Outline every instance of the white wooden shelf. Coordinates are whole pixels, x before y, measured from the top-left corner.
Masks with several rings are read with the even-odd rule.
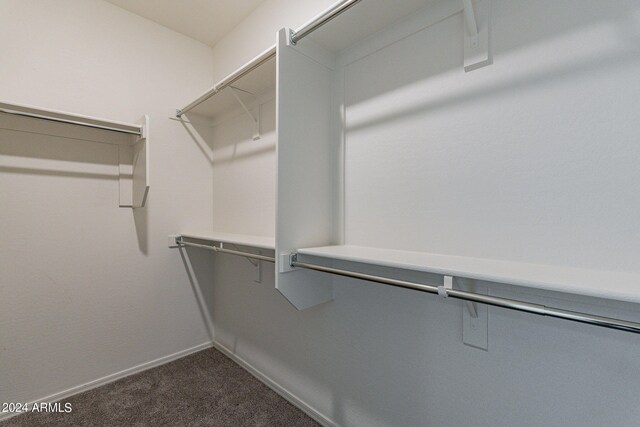
[[[247,235],[243,234],[236,234],[220,232],[209,232],[205,233],[182,233],[181,236],[185,238],[232,244],[262,249],[275,250],[275,239],[272,237]]]
[[[220,83],[204,93],[194,101],[203,100],[184,114],[187,118],[196,117],[194,120],[201,120],[204,118],[213,122],[227,113],[242,108],[238,101],[234,96],[233,90],[243,104],[250,109],[256,101],[275,91],[276,83],[276,76],[275,55],[228,86],[218,91]]]
[[[84,127],[97,129],[101,130],[141,136],[143,132],[143,125],[121,122],[57,110],[10,102],[0,101],[0,112],[8,114],[31,118],[39,119],[48,122],[51,126],[53,122],[57,122],[56,124],[76,125]],[[119,144],[118,140],[108,139],[100,142]]]
[[[149,188],[149,118],[146,114],[135,124],[104,119],[56,110],[8,102],[0,101],[0,129],[40,134],[83,141],[96,142],[118,145],[119,171],[119,207],[141,208],[145,206]]]
[[[301,40],[299,44],[305,44],[305,40],[309,39],[316,46],[328,53],[337,54],[341,63],[346,64],[355,56],[362,56],[365,52],[360,48],[348,53],[346,57],[341,57],[343,52],[362,41],[382,32],[386,32],[382,46],[424,28],[424,14],[428,15],[427,20],[433,23],[459,13],[463,13],[465,25],[461,29],[464,39],[464,70],[471,71],[491,64],[489,52],[489,0],[466,0],[458,1],[406,0],[394,2],[386,0],[367,0],[358,3],[323,25]],[[369,47],[370,53],[378,48]]]
[[[437,274],[499,283],[589,296],[602,298],[640,303],[640,292],[638,286],[640,282],[640,274],[574,268],[490,259],[477,258],[398,250],[384,249],[351,245],[339,245],[299,249],[298,254],[325,258],[395,268],[420,271]]]

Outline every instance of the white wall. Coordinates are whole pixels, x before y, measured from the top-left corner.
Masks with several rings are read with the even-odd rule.
[[[631,259],[637,248],[629,206],[637,206],[632,186],[624,178],[636,174],[632,134],[640,129],[631,116],[638,108],[640,10],[635,2],[492,1],[494,65],[467,75],[462,72],[462,21],[459,14],[407,39],[397,51],[373,56],[348,70],[351,140],[347,135],[347,239],[351,242],[479,255],[489,233],[491,256],[584,266],[599,261],[596,267],[623,270],[636,269]],[[393,426],[636,425],[640,416],[638,339],[632,334],[493,308],[489,311],[489,351],[478,350],[462,344],[462,307],[460,302],[344,278],[335,278],[335,300],[298,313],[273,287],[273,267],[266,264],[263,284],[254,284],[252,268],[243,258],[214,257],[215,282],[211,307],[217,341],[332,422],[341,425]],[[250,17],[271,29],[241,23],[242,30],[229,36],[214,49],[216,75],[223,75],[270,44],[266,41],[277,28],[276,4],[265,3],[265,8]],[[491,294],[639,321],[637,305],[494,285]],[[528,186],[516,180],[518,171],[533,180],[529,166],[554,173],[542,176],[532,197],[501,193],[499,166],[514,186]],[[397,215],[417,206],[437,225],[422,222],[419,231],[407,224],[391,221],[385,199],[378,200],[375,195],[394,196],[400,204]],[[495,202],[514,202],[530,223],[535,220],[541,198],[562,211],[555,221],[542,215],[531,229],[515,222]],[[592,166],[594,185],[614,211],[601,208],[597,201],[575,195],[588,184],[572,179]],[[489,166],[485,181],[478,180],[479,169],[456,171],[457,158],[447,158],[449,152],[469,156],[473,153]],[[429,159],[424,143],[442,163],[430,166],[441,172],[431,181],[412,182],[408,177],[429,175],[419,162],[407,169],[407,159]],[[463,192],[453,177],[471,177],[477,187],[473,204],[446,192],[447,187]],[[563,165],[544,163],[555,147],[548,145],[550,135],[565,144]],[[586,241],[594,219],[612,220],[610,235],[601,224],[597,241]],[[421,281],[425,275],[371,268],[366,271]],[[394,175],[408,178],[395,194],[384,180]],[[516,251],[513,230],[531,237]],[[474,82],[465,93],[459,86],[464,77]],[[614,157],[625,164],[623,170],[615,170]],[[456,223],[460,221],[470,237],[466,240]],[[368,71],[370,79],[358,79],[358,71]],[[384,78],[391,70],[398,73],[398,80]],[[379,112],[382,118],[367,123],[373,112]],[[295,17],[301,23],[316,12]],[[547,253],[543,251],[545,238],[552,241]],[[581,234],[562,237],[568,228]],[[577,222],[571,222],[570,211],[577,213]],[[406,51],[416,51],[415,58],[408,59]],[[538,135],[545,145],[532,143]],[[456,240],[445,239],[449,229]],[[621,248],[611,246],[616,241],[624,242]],[[598,206],[591,214],[581,210]],[[447,167],[452,175],[440,176]],[[355,126],[360,118],[367,126]],[[367,149],[373,140],[376,150]]]
[[[275,237],[275,168],[276,160],[275,109],[275,93],[272,91],[264,96],[259,97],[259,101],[252,108],[254,115],[260,118],[260,140],[252,140],[253,122],[240,107],[212,128],[208,140],[212,150],[213,184],[213,226],[215,231],[240,234]]]
[[[151,186],[147,208],[134,211],[118,207],[117,146],[0,130],[0,369],[0,402],[32,401],[211,341],[197,299],[178,251],[167,249],[167,235],[189,227],[211,227],[211,173],[210,161],[180,124],[168,119],[171,110],[184,104],[213,84],[211,48],[100,0],[1,0],[0,5],[0,99],[129,122],[149,113],[151,120]]]

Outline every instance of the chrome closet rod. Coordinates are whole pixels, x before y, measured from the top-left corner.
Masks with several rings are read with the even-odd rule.
[[[335,5],[322,14],[303,26],[303,27],[296,31],[292,31],[290,38],[290,42],[294,45],[299,41],[341,14],[360,2],[362,0],[346,0]]]
[[[448,297],[500,307],[508,309],[557,318],[635,333],[640,333],[640,323],[555,308],[549,307],[539,304],[530,303],[506,298],[496,297],[459,290],[447,289],[446,292]],[[298,256],[293,256],[290,265],[294,267],[302,268],[353,278],[435,294],[439,294],[437,286],[429,285],[355,272],[296,261]]]
[[[232,250],[220,247],[186,242],[181,238],[176,239],[176,243],[181,246],[186,246],[200,248],[210,250],[217,252],[241,256],[248,258],[260,260],[275,263],[275,258],[267,256],[240,251]]]
[[[267,50],[222,80],[208,91],[182,109],[176,111],[176,117],[180,118],[180,117],[218,93],[227,87],[231,85],[275,56],[276,52],[275,45],[273,47]]]
[[[130,130],[101,125],[85,122],[78,121],[43,115],[23,112],[8,109],[0,108],[0,112],[13,115],[39,119],[49,121],[61,123],[70,124],[86,127],[123,133],[141,136],[143,131],[139,130]]]
[[[272,58],[276,55],[276,48],[273,46],[222,80],[198,98],[183,108],[176,111],[176,117],[180,117],[237,81]],[[290,37],[291,43],[295,45],[297,42],[361,1],[363,0],[343,0],[329,9],[324,13],[296,31],[292,31]]]
[[[215,87],[216,91],[219,92],[232,84],[271,59],[276,56],[276,50],[274,46],[261,54],[243,67],[227,77],[218,83]]]

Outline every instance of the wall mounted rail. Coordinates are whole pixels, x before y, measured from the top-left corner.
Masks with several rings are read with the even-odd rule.
[[[199,244],[195,243],[187,242],[180,236],[175,239],[177,245],[181,247],[192,247],[209,250],[216,252],[223,253],[240,256],[251,259],[253,259],[275,263],[275,258],[263,255],[247,252],[235,250],[227,249],[223,247],[222,242],[220,246]]]
[[[297,254],[291,254],[290,259],[290,267],[295,268],[301,268],[388,285],[430,293],[476,303],[484,304],[544,316],[552,317],[619,330],[636,333],[640,333],[640,323],[606,317],[585,313],[560,309],[538,304],[505,298],[497,297],[436,286],[400,280],[313,264],[298,261]]]

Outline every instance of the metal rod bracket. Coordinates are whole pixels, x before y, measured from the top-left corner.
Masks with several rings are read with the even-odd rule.
[[[453,289],[453,277],[451,276],[447,276],[445,275],[443,279],[443,285],[437,287],[438,295],[444,298],[448,298],[448,291]]]
[[[284,273],[296,270],[297,269],[294,265],[297,261],[297,253],[284,253],[280,254],[279,265],[279,272]]]

